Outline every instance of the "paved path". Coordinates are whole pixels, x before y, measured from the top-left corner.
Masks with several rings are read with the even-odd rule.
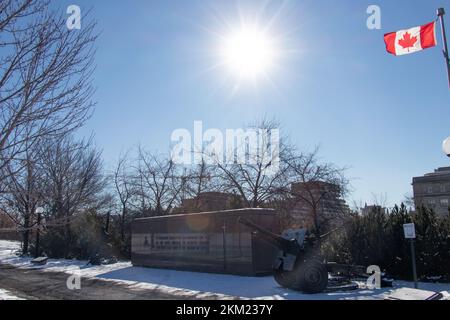
[[[197,299],[200,294],[177,292],[173,294],[157,288],[153,289],[143,289],[126,283],[114,282],[96,278],[81,278],[81,290],[69,290],[66,285],[69,274],[61,272],[45,271],[38,269],[29,269],[19,268],[9,265],[0,264],[0,288],[7,290],[12,294],[20,298],[34,300],[137,300],[181,299]],[[202,294],[201,299],[217,299],[218,297],[213,294],[208,295]]]

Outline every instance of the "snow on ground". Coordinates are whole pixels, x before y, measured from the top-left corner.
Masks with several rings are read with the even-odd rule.
[[[36,268],[48,271],[55,271],[79,274],[82,277],[95,277],[110,281],[115,281],[129,284],[136,288],[149,289],[157,288],[175,294],[193,293],[198,294],[199,292],[214,293],[220,297],[233,296],[250,299],[277,299],[300,300],[363,300],[384,299],[395,289],[406,287],[413,288],[413,283],[404,281],[396,281],[393,288],[385,288],[377,290],[359,289],[360,290],[325,293],[310,295],[282,288],[275,282],[271,276],[263,277],[249,277],[181,271],[137,267],[133,267],[130,262],[119,262],[111,265],[93,266],[87,265],[87,261],[49,259],[47,264],[43,266],[33,266],[30,262],[31,258],[16,257],[15,252],[20,249],[20,243],[0,240],[0,263],[13,265],[23,268]],[[450,284],[420,283],[418,288],[431,291],[442,292],[446,298],[450,299]]]
[[[0,288],[0,301],[3,300],[24,300],[20,298],[13,295],[9,292],[6,290]]]

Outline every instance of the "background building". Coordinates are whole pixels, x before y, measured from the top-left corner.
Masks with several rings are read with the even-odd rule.
[[[382,206],[378,205],[367,205],[367,202],[364,207],[360,208],[361,214],[363,215],[367,215],[373,212],[388,213],[388,209]]]
[[[293,225],[311,228],[317,223],[326,225],[331,222],[335,222],[349,213],[350,209],[346,202],[342,197],[341,189],[336,185],[321,181],[309,181],[303,182],[293,183],[291,187],[291,197],[286,200],[292,220]]]
[[[21,236],[17,229],[17,227],[13,220],[4,212],[0,209],[0,239],[5,240],[17,240],[17,241],[21,240]]]
[[[414,201],[416,208],[423,206],[434,210],[439,214],[445,215],[449,214],[450,194],[450,167],[441,167],[432,172],[420,177],[414,177],[412,184],[413,185]]]
[[[182,200],[181,206],[174,209],[172,213],[192,213],[205,212],[225,210],[233,209],[242,207],[241,198],[235,194],[219,192],[203,192],[196,197]]]
[[[339,187],[333,184],[320,181],[303,182],[293,183],[288,194],[278,200],[265,203],[264,207],[277,209],[282,219],[286,219],[286,226],[293,227],[300,227],[313,228],[316,224],[327,225],[332,224],[341,218],[346,216],[351,210],[343,198]],[[172,210],[172,214],[181,214],[207,212],[244,208],[245,204],[242,198],[238,195],[230,193],[216,192],[204,192],[193,198],[183,199],[180,206]]]

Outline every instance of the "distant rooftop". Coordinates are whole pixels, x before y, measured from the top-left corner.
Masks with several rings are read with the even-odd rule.
[[[439,175],[446,174],[450,174],[450,167],[439,167],[439,168],[434,170],[434,172],[425,174],[425,176]]]
[[[440,168],[434,170],[434,172],[424,174],[423,176],[415,177],[413,177],[413,183],[432,182],[448,181],[450,178],[450,167],[438,167]]]

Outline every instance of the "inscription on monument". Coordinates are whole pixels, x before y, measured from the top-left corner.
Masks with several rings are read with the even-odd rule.
[[[209,249],[209,239],[208,235],[202,234],[196,234],[188,233],[184,234],[180,233],[172,234],[164,233],[166,234],[153,234],[145,236],[144,241],[144,246],[150,247],[151,251],[156,252],[200,252],[207,253]]]

